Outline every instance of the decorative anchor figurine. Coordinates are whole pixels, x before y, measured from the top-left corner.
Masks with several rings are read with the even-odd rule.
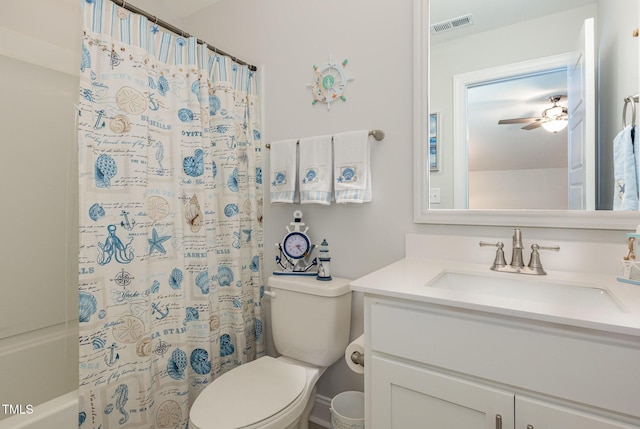
[[[319,263],[316,258],[311,259],[312,252],[315,247],[311,242],[306,233],[309,228],[301,221],[303,215],[300,210],[296,210],[293,215],[295,220],[286,227],[287,233],[284,237],[281,243],[275,243],[280,253],[276,257],[276,263],[283,269],[280,271],[274,271],[273,274],[278,275],[302,275],[313,276],[317,275],[317,271],[310,270]]]
[[[318,259],[319,261],[318,269],[317,280],[324,281],[328,281],[332,280],[330,268],[330,264],[331,258],[326,239],[324,239],[320,246]]]

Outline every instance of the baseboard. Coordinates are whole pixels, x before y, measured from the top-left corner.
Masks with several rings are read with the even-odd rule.
[[[331,429],[331,418],[330,414],[331,402],[331,398],[318,394],[317,393],[316,398],[315,405],[310,416],[309,421],[310,421],[324,428]]]

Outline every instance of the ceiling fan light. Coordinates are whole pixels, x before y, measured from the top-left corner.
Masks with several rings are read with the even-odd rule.
[[[542,123],[542,127],[546,130],[553,133],[556,133],[562,130],[567,127],[568,123],[569,122],[565,119],[559,119],[555,120],[549,121]]]
[[[545,116],[549,118],[554,118],[561,115],[563,112],[563,108],[560,106],[555,106],[551,108],[550,108],[545,111]]]

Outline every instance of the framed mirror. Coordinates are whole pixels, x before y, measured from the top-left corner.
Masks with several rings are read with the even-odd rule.
[[[576,228],[634,230],[640,218],[636,212],[615,212],[611,210],[613,194],[612,140],[622,128],[620,120],[624,97],[638,93],[638,42],[630,36],[640,18],[637,1],[584,0],[527,2],[523,0],[492,1],[483,5],[481,1],[414,0],[414,221],[419,223],[486,225],[507,225]],[[588,16],[596,17],[594,40],[598,45],[594,59],[598,69],[597,104],[586,118],[594,123],[592,130],[583,132],[593,138],[592,147],[583,147],[582,164],[590,164],[596,177],[588,180],[591,187],[582,207],[577,210],[567,202],[556,205],[531,205],[533,180],[529,178],[515,188],[529,205],[506,207],[491,203],[469,205],[469,174],[473,175],[472,184],[479,183],[477,172],[470,173],[470,165],[487,165],[472,159],[467,139],[469,131],[469,90],[491,80],[491,73],[496,73],[495,82],[514,82],[515,78],[500,73],[509,68],[543,64],[539,71],[559,69],[557,61],[571,59],[566,66],[570,71],[576,54],[568,46],[575,46],[579,36],[574,23]],[[561,90],[551,88],[526,95],[517,95],[521,99],[536,100],[531,109],[512,107],[499,119],[542,118],[542,112],[553,106],[550,95],[566,96],[570,89]],[[532,137],[535,145],[543,146],[552,134],[536,124],[529,130],[521,130],[527,123],[499,125],[496,120],[495,127],[509,128],[517,136],[511,138],[512,145],[519,144]],[[438,112],[438,170],[430,169],[429,130],[430,114]],[[432,34],[432,25],[454,21],[467,15],[472,22],[467,28]],[[554,171],[559,177],[566,178],[572,162],[568,144],[570,132],[566,130],[556,134],[567,134],[562,144],[566,165],[545,166],[540,168],[564,168],[566,172]],[[568,200],[571,191],[571,182],[556,185],[543,182],[550,174],[544,169],[540,175],[538,191],[565,187]],[[534,157],[521,150],[522,146],[516,153],[505,157],[520,161]],[[546,150],[540,156],[554,159],[557,164],[562,155]],[[621,67],[620,56],[634,59],[631,67]],[[473,52],[466,53],[456,50],[465,45],[472,46]],[[575,34],[571,37],[559,31],[568,26]],[[497,63],[500,51],[508,53],[503,63]],[[557,105],[568,109],[570,101],[561,100]],[[546,15],[551,15],[551,24],[543,24]],[[525,70],[519,74],[525,76],[538,73]],[[430,196],[439,197],[441,202],[430,201]],[[458,8],[445,11],[453,2]],[[497,12],[488,7],[499,3]],[[526,41],[525,35],[533,36],[533,41]],[[508,179],[497,179],[504,183],[514,182]],[[570,39],[571,45],[558,43]],[[479,76],[485,76],[474,81],[470,76]],[[486,154],[488,149],[473,149]],[[555,51],[542,45],[556,46]],[[488,16],[497,18],[488,23]],[[559,3],[564,9],[554,9]],[[472,39],[481,45],[471,43]]]

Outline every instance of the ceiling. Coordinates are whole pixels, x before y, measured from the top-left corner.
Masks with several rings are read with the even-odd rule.
[[[596,3],[599,0],[542,0],[513,2],[513,0],[430,0],[430,20],[432,24],[472,13],[474,24],[469,26],[452,31],[432,35],[431,43],[440,43],[454,38],[467,36],[476,33],[556,13]],[[517,3],[517,7],[513,6]]]

